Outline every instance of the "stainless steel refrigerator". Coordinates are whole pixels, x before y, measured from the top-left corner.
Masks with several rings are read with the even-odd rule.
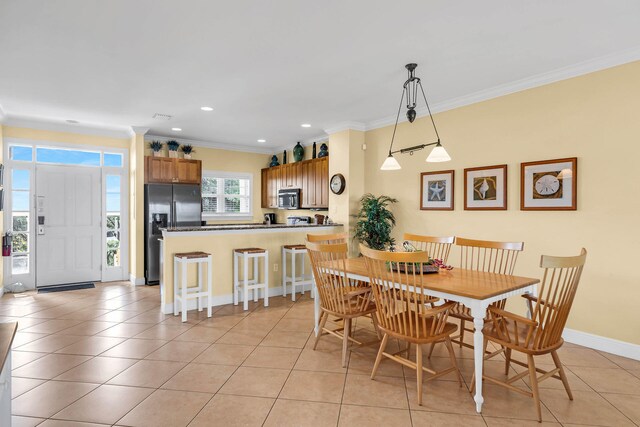
[[[145,284],[157,284],[159,280],[160,252],[160,244],[158,239],[162,237],[161,228],[201,226],[201,189],[199,185],[179,184],[146,184],[144,188],[145,208]]]

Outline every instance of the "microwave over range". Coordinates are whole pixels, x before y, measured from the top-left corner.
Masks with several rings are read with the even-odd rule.
[[[300,194],[301,190],[299,189],[289,188],[291,189],[280,189],[278,192],[278,209],[300,209]]]

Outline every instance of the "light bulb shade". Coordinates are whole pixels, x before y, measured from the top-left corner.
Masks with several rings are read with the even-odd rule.
[[[401,167],[397,160],[391,155],[389,155],[383,163],[380,169],[383,170],[397,170],[401,169]]]
[[[426,162],[444,162],[449,161],[452,159],[451,158],[446,151],[444,147],[440,145],[436,145],[433,149],[429,155],[426,160]]]

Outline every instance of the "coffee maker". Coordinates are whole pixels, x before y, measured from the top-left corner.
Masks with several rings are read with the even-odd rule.
[[[265,214],[264,215],[264,223],[267,224],[276,224],[276,214],[274,213],[267,213]]]

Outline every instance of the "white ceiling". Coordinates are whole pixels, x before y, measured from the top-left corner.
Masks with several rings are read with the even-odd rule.
[[[345,122],[356,122],[371,127],[395,114],[405,76],[404,63],[415,62],[431,103],[442,107],[463,99],[472,100],[499,87],[505,93],[536,82],[540,83],[584,70],[640,59],[640,3],[636,0],[544,0],[530,1],[496,0],[474,1],[324,0],[217,1],[201,0],[0,0],[0,102],[8,123],[30,117],[54,123],[72,119],[89,126],[117,130],[138,126],[151,128],[150,134],[268,149],[324,135],[324,130]],[[171,114],[173,119],[167,122],[152,119],[154,113]],[[215,108],[209,113],[199,110],[204,105]],[[300,123],[312,123],[312,128],[302,129]],[[171,126],[184,129],[178,134],[170,130]],[[262,137],[267,143],[256,143]]]

